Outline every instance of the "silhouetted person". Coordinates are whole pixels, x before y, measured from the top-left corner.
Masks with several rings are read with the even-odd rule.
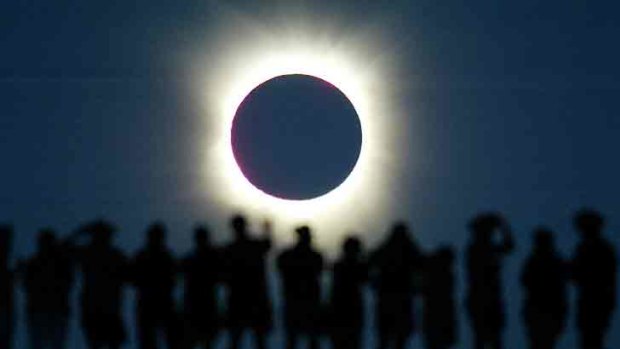
[[[183,342],[186,349],[194,348],[198,346],[210,349],[217,333],[218,327],[218,310],[216,296],[216,289],[220,268],[219,251],[211,245],[209,231],[204,227],[197,227],[194,233],[194,240],[195,246],[194,251],[183,260],[181,265],[184,276],[184,295],[183,312],[184,334]]]
[[[347,237],[344,242],[342,248],[342,255],[334,265],[332,275],[332,285],[329,306],[329,324],[333,348],[344,349],[361,349],[361,337],[364,315],[363,287],[368,277],[368,266],[362,255],[362,243],[357,237]]]
[[[468,276],[467,307],[473,332],[475,349],[502,349],[502,333],[505,321],[504,306],[501,282],[501,275],[502,259],[513,250],[514,246],[512,234],[505,220],[499,215],[492,213],[478,215],[470,223],[469,227],[473,235],[473,240],[467,248],[466,264]],[[495,240],[494,232],[500,231],[499,241]]]
[[[228,322],[231,339],[231,348],[237,349],[245,329],[253,331],[256,343],[255,348],[266,349],[266,337],[272,325],[271,303],[268,294],[268,288],[266,274],[266,259],[271,246],[271,239],[269,235],[259,238],[251,238],[247,229],[246,219],[240,215],[236,215],[231,220],[231,225],[235,239],[224,249],[224,258],[226,265],[225,281],[228,289],[227,310]]]
[[[321,296],[320,277],[323,267],[323,257],[312,246],[312,237],[310,228],[305,225],[296,229],[297,237],[297,243],[280,254],[277,259],[277,266],[281,276],[284,302],[284,324],[286,336],[286,348],[292,349],[299,345],[301,335],[307,335],[311,349],[317,349],[319,345],[319,329],[321,310]]]
[[[450,247],[443,247],[424,259],[424,265],[423,296],[424,297],[423,318],[423,331],[426,348],[431,349],[445,349],[453,347],[456,343],[456,321],[455,306],[454,283],[454,250]]]
[[[616,303],[616,259],[615,252],[612,246],[602,235],[604,220],[602,216],[597,212],[589,210],[582,210],[575,215],[575,225],[580,234],[581,239],[572,262],[572,275],[577,287],[578,298],[577,315],[577,325],[580,333],[581,345],[583,349],[601,349],[604,345],[605,338]]]
[[[65,348],[69,316],[69,298],[72,285],[74,280],[72,263],[68,251],[62,249],[52,229],[44,229],[39,232],[36,255],[22,263],[21,271],[26,300],[27,323],[29,334],[29,344],[32,349],[60,349]]]
[[[523,311],[523,317],[531,349],[555,349],[556,342],[564,328],[567,314],[567,266],[556,250],[552,232],[545,228],[540,228],[535,231],[533,251],[526,261],[521,276],[521,283],[525,290],[525,299]]]
[[[163,335],[168,349],[179,348],[179,325],[177,316],[175,312],[175,305],[173,295],[177,270],[177,266],[171,252],[166,245],[166,227],[160,223],[154,223],[148,228],[146,245],[136,256],[132,264],[133,281],[137,291],[137,319],[138,341],[140,349],[157,349],[159,335]]]
[[[123,286],[128,280],[129,274],[128,269],[129,265],[127,259],[123,253],[112,245],[113,236],[116,229],[111,223],[104,221],[95,221],[78,228],[71,238],[73,253],[79,265],[82,276],[82,287],[79,300],[80,308],[80,319],[88,347],[92,349],[119,349],[126,339],[126,333],[121,313],[123,306]]]
[[[389,348],[400,349],[404,348],[409,337],[413,332],[414,328],[413,317],[413,299],[415,288],[415,282],[416,275],[420,268],[421,258],[418,246],[411,238],[407,225],[403,223],[395,223],[388,239],[371,254],[370,259],[372,281],[376,291],[376,308],[375,312],[378,332],[378,349]]]
[[[10,349],[13,347],[14,315],[14,280],[13,273],[10,267],[10,261],[12,245],[12,228],[7,225],[0,225],[0,347]]]

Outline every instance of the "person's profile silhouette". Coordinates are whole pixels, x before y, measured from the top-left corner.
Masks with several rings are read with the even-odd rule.
[[[577,289],[577,325],[579,332],[582,349],[600,349],[604,347],[606,333],[609,327],[611,318],[616,306],[616,273],[617,263],[616,254],[612,245],[603,237],[602,232],[604,225],[604,217],[599,213],[590,209],[583,209],[575,214],[574,223],[576,228],[580,234],[580,240],[573,258],[571,268],[571,274]]]
[[[386,241],[370,254],[370,261],[372,282],[375,289],[376,303],[375,309],[376,323],[378,334],[378,349],[391,347],[397,349],[403,349],[414,329],[413,314],[413,299],[416,286],[415,279],[421,268],[421,255],[417,245],[410,235],[408,226],[404,223],[400,222],[394,225]]]
[[[216,288],[221,266],[221,261],[218,250],[210,243],[210,234],[208,228],[199,225],[194,231],[194,250],[182,261],[181,266],[184,277],[183,320],[183,348],[192,349],[198,346],[207,349],[211,349],[217,333],[219,322],[219,318],[216,295]]]
[[[312,247],[312,234],[309,226],[303,226],[296,229],[297,237],[297,243],[280,254],[277,259],[277,266],[281,277],[284,302],[284,320],[286,336],[286,348],[292,349],[299,345],[300,335],[307,335],[311,349],[317,349],[319,345],[319,329],[321,310],[321,296],[320,277],[323,266],[323,256]]]
[[[251,237],[247,227],[247,221],[243,215],[234,215],[230,222],[234,237],[233,241],[223,249],[223,255],[225,266],[224,280],[228,291],[227,306],[227,323],[230,333],[230,348],[235,349],[239,348],[243,333],[248,330],[253,332],[257,349],[267,349],[267,335],[272,326],[272,317],[271,302],[269,296],[266,272],[267,255],[271,247],[270,230],[265,231],[263,236],[258,238]]]
[[[362,345],[362,340],[361,336],[365,314],[364,310],[363,287],[368,277],[368,266],[363,256],[363,246],[361,240],[356,237],[351,236],[346,238],[342,246],[342,254],[333,266],[329,310],[329,318],[328,322],[333,347],[341,349],[360,349]]]
[[[80,321],[86,340],[89,349],[119,349],[126,339],[126,332],[122,317],[124,286],[129,279],[128,264],[127,258],[120,250],[113,246],[113,238],[117,228],[112,223],[102,220],[98,220],[79,227],[72,235],[66,243],[81,270],[82,280],[82,286],[79,297],[80,315]]]
[[[157,339],[159,334],[163,334],[168,348],[177,348],[180,344],[179,327],[173,294],[177,271],[177,265],[171,252],[166,245],[166,227],[161,223],[155,222],[147,230],[147,239],[146,246],[136,255],[132,265],[133,281],[137,291],[137,317],[138,343],[140,349],[149,349],[158,348]]]
[[[485,213],[474,217],[469,225],[473,238],[467,249],[466,261],[467,277],[467,307],[470,322],[473,332],[474,343],[473,348],[478,349],[502,349],[502,334],[505,324],[505,315],[501,281],[502,259],[513,250],[514,244],[511,230],[503,217],[495,213]],[[501,234],[498,243],[495,238],[496,231]]]
[[[559,255],[555,246],[553,234],[548,228],[541,227],[534,231],[534,244],[532,252],[525,262],[521,275],[521,283],[525,292],[525,296],[522,316],[526,329],[530,349],[553,349],[565,325],[567,313],[567,294],[568,270],[566,264]]]

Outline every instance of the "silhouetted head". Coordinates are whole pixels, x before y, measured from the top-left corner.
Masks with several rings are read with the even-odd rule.
[[[92,240],[93,244],[100,246],[110,246],[112,243],[112,241],[116,228],[113,224],[104,220],[99,220],[92,223],[88,226],[88,229],[92,235]]]
[[[147,231],[147,245],[149,249],[155,249],[157,250],[165,248],[166,238],[166,228],[164,224],[160,222],[156,222],[149,227]]]
[[[194,242],[196,247],[199,248],[204,248],[210,245],[210,233],[207,227],[205,226],[199,226],[195,228],[194,233]]]
[[[307,226],[301,226],[295,229],[296,234],[297,232],[298,244],[305,247],[309,247],[311,244],[312,240],[312,236],[311,229]]]
[[[404,222],[401,221],[394,224],[392,227],[390,234],[386,243],[386,248],[387,247],[393,251],[401,251],[410,252],[414,247],[414,242],[412,239],[408,225]]]
[[[247,237],[247,223],[246,219],[243,215],[239,214],[232,216],[230,223],[234,233],[235,239],[243,239]]]
[[[44,228],[39,231],[37,239],[38,249],[38,253],[43,254],[49,253],[53,251],[56,247],[57,243],[56,235],[54,231],[50,228]]]
[[[581,234],[582,238],[586,239],[591,238],[595,238],[599,237],[604,225],[604,219],[602,215],[598,212],[594,210],[590,209],[582,209],[575,214],[574,222],[575,226]]]
[[[410,240],[409,231],[408,225],[404,222],[396,222],[393,226],[391,231],[390,240],[395,243]]]
[[[539,251],[549,251],[554,249],[554,241],[553,232],[549,228],[543,227],[538,227],[534,232],[534,237],[535,249]]]
[[[476,241],[481,242],[491,242],[493,233],[501,224],[501,216],[496,213],[491,212],[477,215],[470,221],[469,226],[470,231],[472,232]]]
[[[342,246],[342,252],[345,258],[351,260],[357,260],[361,254],[362,250],[362,243],[360,239],[354,236],[350,236],[345,239]]]

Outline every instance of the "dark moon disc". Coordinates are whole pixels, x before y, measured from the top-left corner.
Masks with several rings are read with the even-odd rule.
[[[340,90],[330,83],[313,76],[295,74],[275,77],[259,85],[247,95],[237,110],[232,124],[231,137],[232,148],[236,162],[247,180],[260,190],[272,196],[292,200],[303,200],[317,197],[329,192],[341,184],[352,171],[359,157],[362,141],[362,132],[359,118],[351,102]]]

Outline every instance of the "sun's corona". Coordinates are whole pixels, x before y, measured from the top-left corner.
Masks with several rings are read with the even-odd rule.
[[[202,149],[206,150],[201,161],[203,165],[204,191],[224,207],[274,219],[281,224],[309,223],[317,227],[328,225],[342,233],[365,224],[374,217],[382,217],[393,207],[389,197],[398,160],[395,156],[402,147],[398,140],[394,117],[398,114],[393,107],[393,87],[390,78],[390,66],[372,54],[386,52],[369,38],[362,40],[342,40],[336,45],[331,36],[314,36],[315,28],[300,26],[286,30],[262,31],[250,26],[244,29],[236,29],[222,35],[217,43],[212,44],[196,66],[201,68],[192,73],[201,76],[197,99],[201,101],[207,134],[203,137]],[[236,112],[243,101],[256,87],[276,77],[295,74],[315,77],[330,83],[343,93],[355,108],[363,136],[354,170],[337,188],[317,197],[301,200],[288,200],[266,194],[248,181],[238,166],[231,144],[231,133]],[[338,241],[340,235],[329,235],[332,240]]]

